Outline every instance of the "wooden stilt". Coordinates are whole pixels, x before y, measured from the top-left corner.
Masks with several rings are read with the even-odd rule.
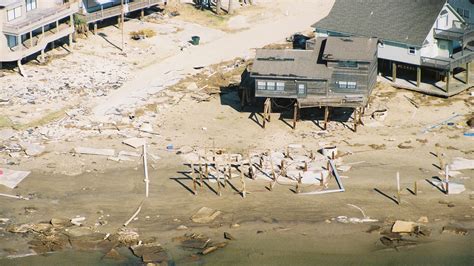
[[[240,178],[242,187],[241,192],[243,198],[247,197],[246,196],[246,190],[244,174],[244,168],[243,163],[240,163],[239,169],[240,171]]]
[[[449,192],[449,167],[450,166],[446,165],[445,170],[445,192],[448,196]]]
[[[296,125],[298,113],[298,104],[296,101],[294,105],[293,120],[293,130],[297,129],[296,128]]]
[[[232,178],[232,164],[230,162],[230,156],[229,158],[228,173],[228,179],[231,180]]]
[[[327,106],[325,107],[324,120],[324,130],[327,130],[329,119],[329,107]]]
[[[299,176],[296,184],[295,193],[297,194],[301,193],[301,183],[302,177],[300,173],[299,172]]]
[[[419,65],[417,68],[417,87],[419,88],[421,84],[421,68]]]
[[[398,171],[396,176],[397,186],[397,203],[399,206],[401,202],[400,187],[400,175]]]
[[[202,170],[201,157],[199,157],[199,178],[200,182],[199,184],[202,190],[203,186],[203,174]]]
[[[446,93],[448,93],[450,88],[450,86],[451,72],[449,71],[447,71],[446,76]]]
[[[224,180],[223,187],[226,188],[226,185],[228,181],[228,178],[226,174],[226,167],[224,163],[223,168],[223,174]]]
[[[418,188],[417,181],[415,181],[414,184],[414,191],[413,189],[414,192],[415,197],[418,193]]]
[[[222,195],[221,190],[220,175],[219,166],[220,165],[216,164],[216,175],[218,190],[218,196],[221,196]]]
[[[397,76],[397,65],[394,61],[392,64],[392,82],[396,82]]]
[[[191,163],[191,177],[193,181],[193,189],[194,195],[197,195],[197,189],[196,185],[197,181],[196,183],[195,170],[194,165],[195,164]]]
[[[308,171],[308,165],[306,161],[304,163],[303,171],[306,172]]]
[[[245,106],[246,102],[246,98],[247,90],[246,88],[243,88],[242,91],[241,106],[241,110],[243,110]]]
[[[97,28],[97,23],[94,23],[93,27],[93,31],[94,35],[97,35],[97,30],[98,26]]]
[[[315,159],[313,150],[311,150],[310,153],[310,159],[313,160]]]
[[[466,63],[465,78],[465,83],[468,84],[470,83],[470,63]]]
[[[357,132],[358,120],[359,120],[358,117],[358,110],[360,109],[356,108],[354,110],[354,132]]]

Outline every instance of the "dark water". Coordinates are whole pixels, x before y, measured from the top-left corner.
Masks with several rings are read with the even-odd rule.
[[[276,238],[276,235],[244,237],[239,240],[230,242],[226,248],[207,255],[198,260],[191,260],[189,256],[192,253],[184,253],[178,250],[168,250],[176,263],[171,265],[302,265],[474,265],[474,238],[470,236],[451,236],[442,240],[423,243],[414,247],[397,250],[378,247],[366,239],[341,241],[341,238],[335,239],[317,239],[304,237],[287,233]],[[141,261],[125,250],[120,251],[126,256],[126,260],[118,262],[113,260],[103,259],[103,254],[98,252],[76,252],[70,251],[45,255],[11,259],[0,260],[0,265],[133,265],[141,265]]]

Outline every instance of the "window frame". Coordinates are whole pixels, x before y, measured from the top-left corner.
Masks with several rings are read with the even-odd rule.
[[[7,44],[7,45],[10,49],[14,49],[13,48],[18,46],[19,45],[18,38],[16,35],[12,35],[6,34]],[[13,43],[13,45],[10,44]]]
[[[266,82],[264,81],[257,81],[257,90],[266,90]]]
[[[297,83],[297,87],[296,85],[297,91],[297,95],[300,96],[306,97],[307,93],[307,85],[304,83]]]
[[[412,47],[408,47],[407,51],[409,55],[415,55],[417,54],[416,47],[410,46]]]
[[[276,82],[274,81],[267,81],[266,84],[266,89],[271,91],[275,91],[276,89]]]
[[[285,82],[277,81],[276,84],[276,91],[285,91]]]
[[[37,0],[26,0],[26,12],[32,11],[33,10],[37,8]]]
[[[463,17],[464,15],[464,18],[470,19],[470,10],[466,9],[464,11]]]
[[[12,21],[22,16],[22,6],[20,6],[7,10],[7,21]],[[13,17],[11,17],[11,15],[12,13]]]

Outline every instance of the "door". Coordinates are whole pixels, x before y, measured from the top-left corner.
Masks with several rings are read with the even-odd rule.
[[[298,98],[305,98],[307,95],[307,87],[305,83],[297,83],[297,94]]]

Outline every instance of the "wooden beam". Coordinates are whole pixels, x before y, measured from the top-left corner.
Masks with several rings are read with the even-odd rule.
[[[357,128],[359,119],[358,118],[358,112],[359,108],[355,108],[354,111],[354,132],[357,132]]]
[[[417,87],[419,88],[421,84],[421,68],[419,65],[417,68]]]
[[[397,65],[394,61],[392,64],[392,82],[396,82],[397,72]]]

